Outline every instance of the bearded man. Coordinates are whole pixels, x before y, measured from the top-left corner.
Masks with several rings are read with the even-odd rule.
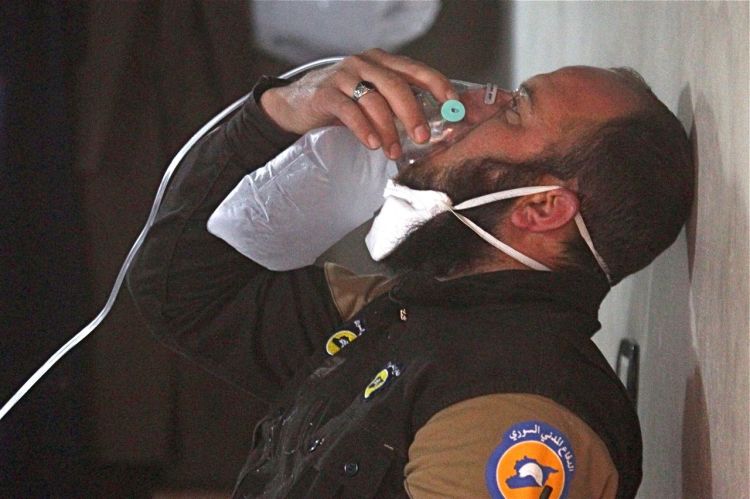
[[[394,117],[399,119],[415,142],[425,142],[430,134],[410,86],[422,87],[441,101],[457,97],[449,79],[422,63],[374,49],[292,82],[264,77],[241,111],[195,147],[179,170],[129,278],[131,293],[158,337],[209,370],[269,403],[268,415],[257,424],[252,449],[236,485],[234,497],[452,497],[633,498],[641,480],[641,440],[636,411],[619,381],[590,338],[599,328],[598,307],[612,285],[648,264],[676,238],[690,210],[693,187],[689,145],[681,125],[632,70],[569,67],[528,79],[514,92],[498,91],[495,111],[451,146],[399,172],[394,185],[409,192],[437,191],[457,203],[518,188],[534,187],[498,201],[477,203],[459,213],[449,208],[412,228],[383,261],[398,273],[395,278],[357,275],[331,264],[274,272],[248,259],[206,231],[207,219],[243,176],[266,163],[305,132],[331,123],[347,126],[363,145],[397,159],[401,153]]]

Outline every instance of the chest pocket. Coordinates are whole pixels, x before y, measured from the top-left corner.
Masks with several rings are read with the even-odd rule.
[[[320,459],[312,464],[290,492],[289,498],[302,498],[319,497],[343,499],[396,498],[408,498],[403,487],[403,470],[406,460],[394,448],[388,445],[378,433],[359,429],[340,439],[326,451],[321,453]]]

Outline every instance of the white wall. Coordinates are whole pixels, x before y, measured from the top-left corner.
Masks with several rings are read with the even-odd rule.
[[[633,337],[641,344],[642,354],[639,412],[645,437],[644,478],[640,498],[749,498],[750,483],[747,472],[750,465],[750,378],[749,369],[750,327],[748,227],[749,223],[748,106],[748,3],[688,2],[560,3],[522,2],[514,4],[512,57],[515,83],[529,76],[572,64],[635,67],[647,80],[656,94],[675,112],[691,135],[697,157],[697,197],[690,225],[673,246],[646,269],[617,286],[605,302],[601,316],[604,327],[598,344],[611,360],[621,337]]]

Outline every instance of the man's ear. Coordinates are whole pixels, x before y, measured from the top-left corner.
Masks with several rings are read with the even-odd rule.
[[[565,188],[561,188],[523,197],[515,204],[510,219],[515,227],[532,232],[543,232],[557,229],[565,225],[573,219],[579,210],[579,199],[574,192]]]

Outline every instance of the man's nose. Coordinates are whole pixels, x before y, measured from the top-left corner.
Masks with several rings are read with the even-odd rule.
[[[504,107],[513,99],[513,95],[514,91],[498,88],[496,100],[495,105],[500,107]]]

